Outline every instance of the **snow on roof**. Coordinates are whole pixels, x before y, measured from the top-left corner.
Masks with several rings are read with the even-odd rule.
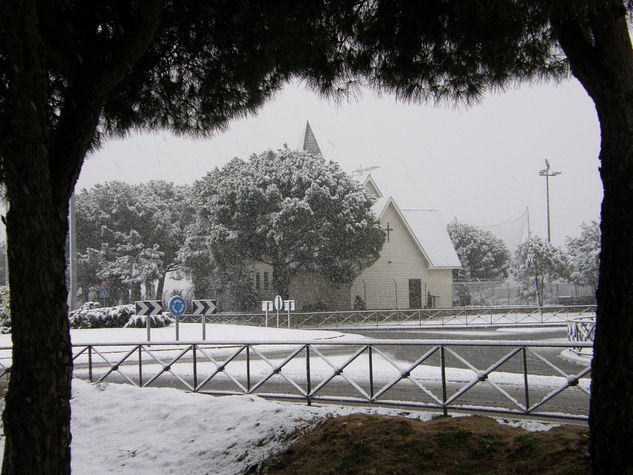
[[[438,210],[432,209],[401,209],[402,213],[419,243],[425,251],[431,261],[431,268],[458,268],[462,266],[446,229],[446,225],[443,221]]]
[[[370,174],[369,175],[365,175],[361,181],[366,190],[371,194],[378,198],[382,198],[384,196],[380,190]]]
[[[381,198],[377,198],[372,207],[373,212],[376,217],[380,218],[384,212],[391,198],[392,197],[379,197]]]

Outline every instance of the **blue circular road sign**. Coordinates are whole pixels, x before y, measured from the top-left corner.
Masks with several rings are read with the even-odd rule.
[[[175,296],[170,299],[168,304],[169,310],[172,315],[177,317],[183,315],[186,310],[186,302],[181,296]]]

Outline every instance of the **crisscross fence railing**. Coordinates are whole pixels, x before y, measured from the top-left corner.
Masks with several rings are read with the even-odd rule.
[[[566,325],[569,320],[576,317],[595,315],[596,305],[569,306],[559,305],[541,306],[529,306],[459,307],[443,309],[422,309],[316,312],[294,312],[289,315],[281,311],[279,316],[280,326],[298,328],[343,329],[362,327],[401,328],[418,327],[422,328],[445,327],[453,327],[541,325]],[[275,314],[251,313],[220,313],[204,317],[206,323],[223,323],[260,326],[276,326],[277,318]],[[203,317],[186,316],[185,321],[201,321]]]
[[[588,362],[566,370],[562,368],[561,351],[573,347],[591,348],[588,342],[573,342],[383,340],[250,342],[211,342],[207,341],[140,343],[102,343],[73,345],[75,376],[97,382],[123,382],[141,387],[156,386],[177,387],[188,391],[218,395],[255,395],[268,398],[361,405],[365,404],[437,410],[443,412],[487,412],[552,419],[587,420],[590,391],[590,367]],[[1,367],[7,372],[8,364]]]
[[[573,342],[593,342],[595,337],[596,323],[596,317],[595,316],[581,316],[573,318],[568,322],[568,330],[569,340]],[[579,346],[576,350],[582,350]]]

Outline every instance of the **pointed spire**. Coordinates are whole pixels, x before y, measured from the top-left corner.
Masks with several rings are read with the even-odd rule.
[[[306,124],[305,134],[304,135],[301,146],[301,149],[306,152],[315,155],[322,155],[322,153],[312,130],[310,126],[309,121],[307,121]]]

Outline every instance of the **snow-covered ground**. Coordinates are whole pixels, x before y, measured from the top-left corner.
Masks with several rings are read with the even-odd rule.
[[[163,388],[138,388],[130,385],[108,384],[92,384],[77,379],[73,382],[72,417],[72,468],[74,473],[194,474],[201,473],[230,474],[243,472],[247,467],[259,462],[288,443],[288,437],[295,429],[313,426],[320,419],[328,416],[358,412],[397,414],[397,410],[329,406],[321,407],[267,401],[254,396],[232,396],[216,397]],[[350,340],[359,341],[362,337],[335,332],[237,327],[226,325],[208,325],[207,338],[216,341],[283,341],[287,340],[338,341]],[[145,329],[72,330],[73,343],[145,341]],[[180,340],[200,340],[200,324],[180,327]],[[174,327],[152,330],[152,341],[174,341]],[[526,429],[542,430],[552,426],[526,421]],[[431,418],[430,413],[412,412],[411,416],[426,420]],[[3,334],[0,338],[0,346],[8,345],[11,341]]]
[[[184,392],[176,389],[139,388],[119,384],[96,385],[75,379],[73,383],[72,418],[72,469],[74,474],[117,473],[142,474],[225,474],[242,473],[249,466],[259,462],[288,443],[288,436],[298,428],[313,426],[318,420],[331,415],[356,413],[360,410],[349,407],[309,407],[305,405],[272,402],[251,396],[234,396],[216,397]],[[427,413],[416,413],[423,421],[432,417]],[[397,411],[370,411],[365,412],[397,414]]]

